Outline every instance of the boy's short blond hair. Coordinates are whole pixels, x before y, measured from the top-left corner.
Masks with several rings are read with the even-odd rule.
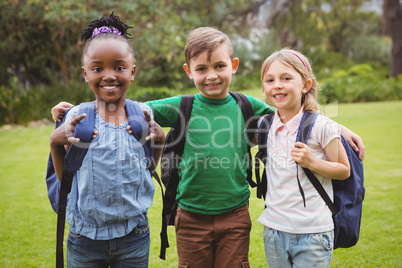
[[[191,59],[196,57],[206,51],[208,52],[208,59],[210,59],[212,52],[218,47],[223,44],[227,46],[228,53],[232,61],[234,57],[233,45],[227,35],[220,31],[214,28],[210,27],[200,27],[192,31],[189,36],[185,48],[185,56],[186,62],[189,66]]]

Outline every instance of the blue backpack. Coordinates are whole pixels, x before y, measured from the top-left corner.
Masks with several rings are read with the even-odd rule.
[[[362,204],[365,194],[365,189],[363,185],[364,177],[363,163],[358,157],[358,153],[354,151],[342,135],[341,140],[347,154],[350,165],[350,177],[345,180],[332,180],[334,196],[333,203],[325,190],[314,174],[308,168],[302,168],[311,182],[328,206],[332,213],[334,224],[334,249],[339,248],[348,248],[353,246],[358,242],[361,223],[362,211]],[[267,189],[267,182],[265,168],[261,179],[258,166],[261,160],[266,166],[267,152],[267,143],[268,133],[273,120],[274,114],[264,116],[258,128],[258,143],[259,149],[256,155],[256,164],[257,198],[265,197]],[[318,114],[311,111],[306,111],[303,115],[298,131],[296,141],[306,143],[310,133]],[[299,182],[299,187],[303,196],[303,192]]]
[[[56,267],[64,267],[63,250],[63,246],[65,219],[67,200],[67,196],[71,189],[72,182],[75,172],[78,171],[86,154],[93,135],[95,119],[95,102],[89,102],[80,104],[78,115],[85,113],[88,115],[76,125],[74,136],[80,138],[80,143],[72,143],[64,159],[64,170],[60,184],[54,169],[51,153],[49,156],[47,167],[46,181],[48,192],[48,197],[54,211],[58,214],[57,227],[56,265]],[[147,166],[151,174],[158,182],[161,186],[161,183],[153,165],[153,148],[151,148],[150,143],[145,141],[145,137],[149,135],[149,129],[148,124],[139,105],[133,101],[126,99],[126,109],[130,125],[133,131],[133,135],[143,146],[147,162]],[[63,124],[65,120],[65,116],[61,122],[56,122],[56,128]]]

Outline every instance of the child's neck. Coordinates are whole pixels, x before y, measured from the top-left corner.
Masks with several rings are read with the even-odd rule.
[[[212,101],[224,101],[228,98],[229,94],[229,92],[218,97],[208,96],[204,94],[203,95],[200,91],[199,96],[202,98]]]
[[[101,101],[97,101],[96,104],[96,109],[98,113],[103,120],[105,122],[112,123],[116,126],[120,126],[121,123],[128,121],[127,116],[127,114],[125,108],[125,100],[124,98],[122,103],[122,101],[118,101],[117,103],[106,103]]]
[[[285,109],[277,108],[280,119],[283,124],[285,124],[291,120],[291,119],[297,115],[302,107],[301,106],[294,109]]]

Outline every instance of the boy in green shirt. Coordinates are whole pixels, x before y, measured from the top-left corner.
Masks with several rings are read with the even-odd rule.
[[[232,75],[236,73],[240,60],[235,58],[230,40],[225,34],[213,28],[203,27],[195,30],[190,34],[185,49],[186,62],[183,67],[189,77],[193,80],[200,93],[195,95],[182,158],[179,170],[180,182],[178,186],[176,199],[178,207],[175,225],[179,266],[186,265],[193,267],[244,267],[248,265],[248,256],[251,222],[247,206],[250,194],[246,171],[249,161],[247,154],[246,128],[242,113],[236,100],[228,93]],[[181,96],[147,102],[154,112],[154,120],[164,127],[175,127]],[[251,96],[247,96],[257,116],[274,112],[269,106]]]
[[[192,79],[200,93],[195,95],[182,159],[179,170],[180,179],[176,199],[178,207],[175,225],[179,266],[203,267],[249,267],[248,257],[251,223],[247,205],[250,195],[249,185],[246,179],[248,162],[247,153],[246,128],[242,113],[237,103],[229,93],[230,78],[236,73],[240,59],[234,58],[233,47],[228,37],[221,31],[208,27],[194,29],[189,36],[185,49],[186,62],[183,67],[190,79]],[[163,127],[174,127],[178,114],[181,96],[146,102],[153,110],[154,120]],[[272,113],[273,108],[247,94],[256,116]],[[351,143],[356,142],[364,156],[364,147],[360,137],[343,127],[343,132]],[[59,118],[68,105],[61,103],[52,109],[53,119]]]

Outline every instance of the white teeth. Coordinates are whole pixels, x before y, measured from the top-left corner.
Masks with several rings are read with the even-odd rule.
[[[283,94],[279,95],[274,95],[274,98],[282,98],[286,96],[286,94]]]
[[[111,90],[116,88],[116,86],[103,86],[103,88],[107,90]]]

